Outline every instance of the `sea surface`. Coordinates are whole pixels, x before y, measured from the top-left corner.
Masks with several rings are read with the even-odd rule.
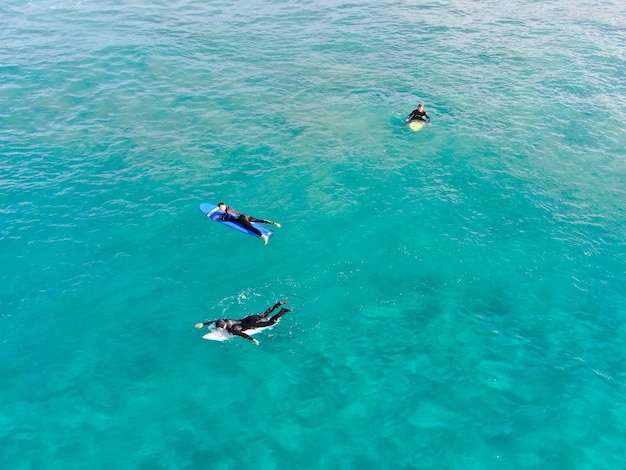
[[[626,4],[621,0],[279,1],[4,0],[0,8],[0,469],[625,469],[626,463]],[[205,341],[194,323],[259,313],[282,298],[292,310],[257,345],[239,338],[224,342]],[[197,205],[221,200],[248,214],[282,223],[268,245],[204,218]],[[411,132],[403,118],[422,101],[433,121],[420,132]]]

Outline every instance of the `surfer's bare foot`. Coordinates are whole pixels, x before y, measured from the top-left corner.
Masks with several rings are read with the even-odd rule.
[[[275,222],[272,224],[279,228],[281,228],[281,224],[279,223]]]
[[[265,245],[267,245],[269,241],[269,237],[268,236],[263,234],[263,235],[260,236],[263,238]]]

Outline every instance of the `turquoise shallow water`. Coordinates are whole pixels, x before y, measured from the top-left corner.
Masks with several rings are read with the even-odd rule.
[[[626,242],[626,54],[626,9],[618,1],[454,2],[215,2],[31,1],[10,1],[0,7],[0,140],[0,467],[9,469],[128,468],[146,469],[313,468],[623,468],[626,461]],[[284,296],[294,310],[256,346],[243,340],[205,342],[193,325],[198,321],[257,313]],[[199,202],[224,200],[242,211],[282,222],[269,246],[208,221],[198,211]],[[405,127],[402,118],[423,100],[434,124],[415,134]]]

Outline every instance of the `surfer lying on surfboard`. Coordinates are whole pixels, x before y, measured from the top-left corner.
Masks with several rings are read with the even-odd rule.
[[[416,120],[424,122],[430,122],[430,118],[424,109],[424,106],[421,102],[418,106],[418,108],[414,110],[407,116],[406,121],[408,124],[411,120],[412,121]]]
[[[219,211],[210,217],[215,220],[220,219],[226,221],[233,221],[244,227],[258,236],[263,239],[265,244],[268,245],[269,237],[250,224],[253,222],[274,225],[279,228],[282,226],[279,223],[267,220],[257,218],[237,212],[233,207],[227,205],[223,202],[219,202],[218,205]]]
[[[256,328],[262,328],[274,325],[286,313],[292,311],[284,307],[274,316],[267,318],[272,312],[280,306],[288,302],[285,298],[269,308],[261,314],[251,315],[239,320],[221,319],[196,324],[195,327],[198,328],[214,323],[218,329],[226,330],[233,335],[241,337],[252,341],[258,345],[259,341],[244,332]]]

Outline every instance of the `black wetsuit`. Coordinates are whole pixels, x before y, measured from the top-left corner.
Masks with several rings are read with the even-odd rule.
[[[407,117],[406,121],[408,122],[413,120],[417,120],[425,122],[430,121],[430,117],[428,115],[425,111],[419,111],[419,107],[418,109],[413,110]]]
[[[244,214],[238,213],[234,208],[230,206],[226,206],[225,213],[217,213],[217,216],[212,217],[215,219],[221,219],[225,221],[232,221],[237,223],[247,229],[251,231],[257,235],[257,237],[261,237],[262,232],[250,224],[253,222],[262,223],[272,225],[274,225],[274,222],[268,220],[260,219]]]
[[[233,320],[223,319],[226,323],[226,330],[232,334],[253,341],[255,340],[249,335],[244,332],[247,330],[257,328],[261,328],[273,325],[286,313],[292,311],[284,307],[275,315],[269,318],[267,316],[280,306],[285,304],[287,301],[280,301],[261,314],[251,315],[239,320]],[[205,325],[216,322],[214,320],[209,322],[204,322],[203,325]]]

